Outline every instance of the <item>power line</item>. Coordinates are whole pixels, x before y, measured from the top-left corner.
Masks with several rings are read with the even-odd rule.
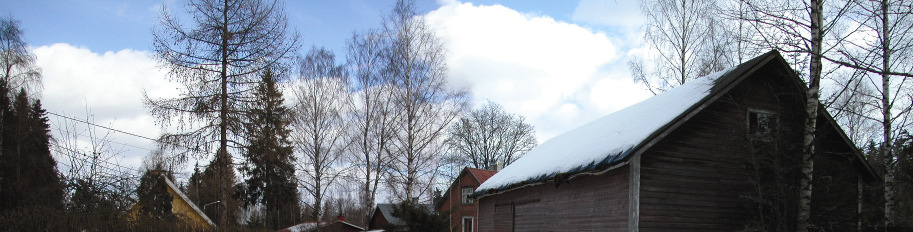
[[[168,144],[176,147],[180,147],[192,151],[206,153],[206,152],[199,149],[186,146],[176,143],[169,143],[162,141],[159,139],[155,139],[133,133],[118,129],[107,126],[99,125],[95,123],[89,121],[59,114],[55,113],[56,112],[47,111],[48,114],[54,115],[63,118],[83,123],[93,126],[98,127],[120,133],[152,141],[158,143]],[[155,150],[131,146],[136,148],[143,149],[151,151]],[[130,146],[122,143],[118,143],[123,145]]]
[[[50,111],[47,111],[47,113],[53,115],[64,118],[79,122],[86,123],[86,124],[102,128],[132,136],[145,139],[156,142],[161,142],[157,139],[154,139],[144,136],[132,133],[117,129],[109,127],[96,124],[88,121],[58,114]]]

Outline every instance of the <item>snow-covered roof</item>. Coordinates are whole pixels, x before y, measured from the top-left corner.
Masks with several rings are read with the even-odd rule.
[[[377,204],[377,208],[381,213],[387,221],[387,223],[394,225],[406,225],[400,218],[393,216],[393,211],[396,204]],[[435,212],[434,206],[431,204],[421,204],[420,206],[424,208],[429,212]]]
[[[593,121],[549,140],[535,148],[484,182],[473,195],[477,197],[527,185],[539,183],[560,176],[569,177],[578,173],[600,171],[623,165],[631,154],[649,147],[651,142],[661,138],[679,123],[701,110],[706,105],[762,67],[783,68],[797,85],[799,91],[804,92],[806,87],[776,49],[737,66],[698,78],[661,94]],[[855,146],[842,131],[830,115],[824,108],[819,108],[819,117],[823,117],[838,131],[841,138],[855,150]],[[867,177],[879,178],[857,150],[856,157]],[[778,66],[766,66],[771,63]]]
[[[735,67],[730,68],[695,79],[687,83],[633,105],[610,114],[553,138],[536,147],[483,183],[475,192],[475,196],[519,186],[540,182],[562,174],[571,174],[598,169],[622,162],[636,149],[643,146],[654,135],[678,118],[693,109],[710,96],[731,83],[737,77],[761,63],[768,60],[774,55],[780,55],[773,51]]]

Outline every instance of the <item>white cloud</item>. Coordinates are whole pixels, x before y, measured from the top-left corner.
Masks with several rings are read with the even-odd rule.
[[[123,50],[116,52],[96,53],[84,48],[75,47],[68,44],[55,44],[38,47],[33,50],[37,57],[37,63],[43,73],[44,90],[41,99],[45,108],[50,112],[82,119],[87,118],[87,110],[93,117],[96,124],[109,127],[156,139],[161,131],[142,104],[144,88],[151,96],[172,96],[177,95],[176,85],[168,82],[165,78],[165,72],[158,68],[156,63],[146,51]],[[123,152],[119,160],[125,166],[138,167],[142,156],[150,152],[136,147],[152,149],[156,147],[152,141],[113,132],[110,145]],[[53,132],[65,119],[53,115],[49,115]],[[96,128],[99,133],[107,133],[106,129]],[[86,144],[87,138],[83,136],[81,144]]]
[[[557,21],[549,17],[524,14],[500,5],[479,6],[468,3],[452,2],[426,15],[428,22],[449,49],[449,64],[451,80],[455,85],[470,88],[476,103],[491,100],[503,105],[509,111],[523,115],[537,128],[539,140],[543,141],[596,118],[641,100],[646,97],[630,79],[626,68],[619,58],[620,52],[612,39],[601,33],[573,24]]]

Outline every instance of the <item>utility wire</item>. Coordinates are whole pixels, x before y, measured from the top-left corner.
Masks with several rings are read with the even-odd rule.
[[[109,127],[96,124],[88,121],[67,116],[58,114],[50,111],[47,111],[47,113],[53,115],[64,118],[94,126],[99,127],[113,131],[140,138],[146,139],[151,141],[160,142],[158,139],[154,139],[144,136],[132,133],[117,129]]]
[[[196,148],[189,147],[181,144],[175,143],[168,143],[164,142],[159,139],[155,139],[148,137],[129,132],[114,128],[93,123],[86,120],[81,119],[63,115],[55,113],[56,112],[47,111],[48,114],[54,115],[63,118],[87,124],[93,126],[102,128],[116,132],[136,137],[152,141],[158,143],[162,143],[172,145],[176,147],[180,147],[192,151],[204,153],[209,153]],[[136,148],[148,150],[153,151],[152,149],[149,149],[137,147]]]

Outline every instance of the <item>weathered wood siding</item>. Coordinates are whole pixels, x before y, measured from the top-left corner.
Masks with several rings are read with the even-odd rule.
[[[748,135],[748,113],[750,109],[776,113],[779,119],[779,135],[796,137],[802,133],[794,128],[801,128],[800,105],[789,105],[801,102],[799,96],[781,94],[793,92],[784,87],[781,78],[768,78],[771,74],[762,71],[749,78],[718,99],[642,155],[640,202],[640,227],[643,231],[670,230],[734,231],[744,228],[750,216],[752,202],[746,198],[752,190],[744,157],[752,152],[752,137]],[[779,144],[778,149],[794,151],[797,144]],[[787,141],[802,141],[786,138]]]
[[[819,143],[818,142],[819,153],[815,160],[812,203],[810,219],[814,225],[827,231],[853,231],[857,230],[858,184],[858,179],[861,174],[857,169],[860,164],[856,161],[852,148],[842,141],[838,131],[834,130],[834,127],[828,125],[830,121],[819,120],[818,127],[824,129],[818,131]]]
[[[748,197],[752,195],[753,187],[748,176],[750,171],[745,158],[754,152],[775,152],[785,156],[794,155],[796,157],[780,157],[790,162],[799,160],[803,117],[802,98],[789,83],[778,77],[774,70],[762,70],[740,84],[696,115],[643,154],[641,158],[641,172],[639,218],[640,231],[676,230],[731,231],[744,229],[751,216],[754,204]],[[847,145],[832,133],[819,133],[819,155],[816,160],[815,171],[816,180],[814,188],[813,209],[821,214],[812,219],[819,224],[838,224],[842,226],[852,225],[855,221],[856,174],[847,158],[835,158],[833,149],[848,153]],[[748,110],[759,110],[776,113],[779,119],[778,136],[770,141],[760,142],[747,134]],[[786,174],[786,181],[797,181],[795,174]],[[758,143],[766,143],[765,147],[758,147]]]
[[[630,172],[627,165],[597,176],[581,176],[556,186],[554,182],[528,187],[491,196],[484,197],[478,200],[479,206],[478,231],[627,231],[628,214],[628,181]]]

